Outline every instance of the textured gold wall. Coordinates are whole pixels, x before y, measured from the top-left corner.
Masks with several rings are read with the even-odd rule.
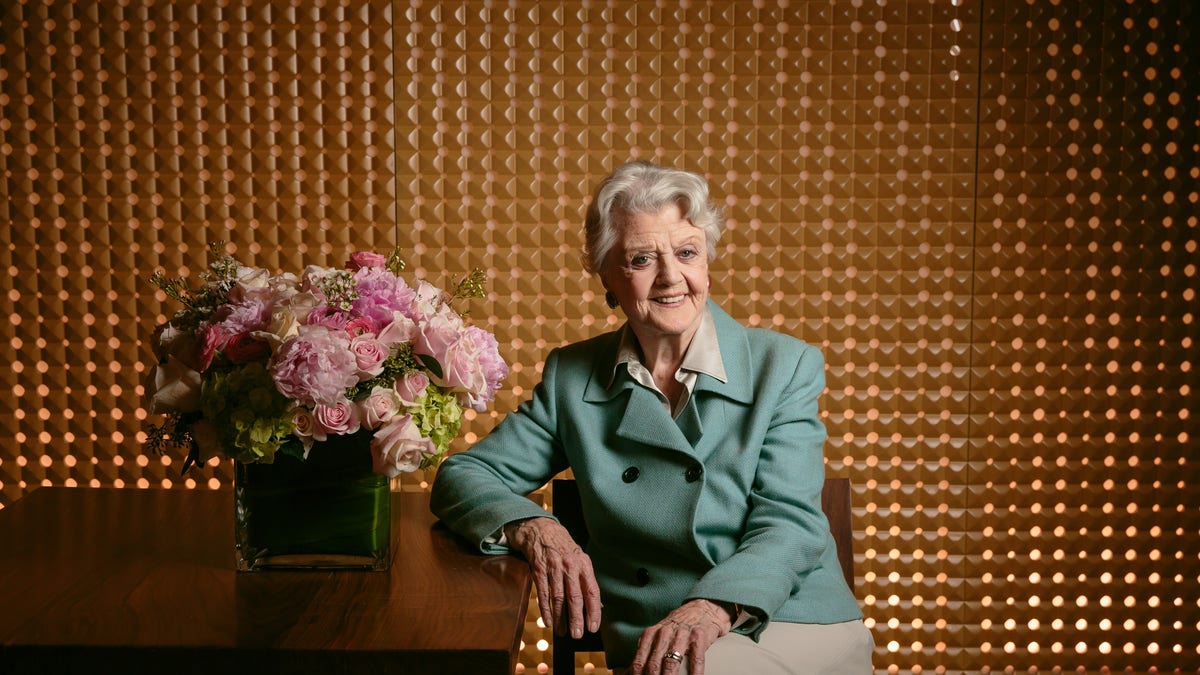
[[[729,215],[712,293],[736,318],[799,336],[823,348],[828,362],[829,471],[854,482],[858,593],[877,641],[876,666],[881,673],[1200,670],[1200,473],[1196,462],[1195,320],[1200,138],[1195,27],[1200,14],[1190,2],[993,0],[664,2],[104,1],[10,0],[0,10],[0,239],[8,320],[0,326],[9,374],[0,390],[0,508],[40,485],[219,488],[231,479],[230,467],[214,465],[181,479],[178,459],[143,454],[141,388],[151,356],[144,340],[173,306],[147,282],[150,272],[196,273],[212,240],[265,267],[336,264],[353,250],[405,246],[413,275],[444,282],[477,266],[488,271],[490,294],[470,311],[496,332],[513,371],[492,412],[469,421],[460,449],[515,406],[535,383],[546,350],[617,324],[578,262],[585,197],[596,179],[629,157],[649,158],[705,173]],[[518,672],[545,672],[549,633],[530,621]],[[398,487],[425,489],[419,474]]]

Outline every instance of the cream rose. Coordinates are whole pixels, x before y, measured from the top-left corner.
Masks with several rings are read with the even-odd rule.
[[[308,454],[316,440],[325,440],[325,434],[318,429],[316,421],[310,410],[301,406],[298,406],[292,410],[293,433],[301,442],[304,447],[304,458],[307,459]],[[314,438],[317,433],[321,435],[320,439]]]
[[[376,431],[371,443],[374,471],[391,478],[417,470],[425,456],[435,454],[436,448],[432,440],[421,436],[410,414],[393,417]]]
[[[265,341],[270,345],[272,352],[282,343],[298,334],[301,323],[292,310],[286,307],[276,307],[272,312],[270,322],[264,330],[253,331],[251,334],[255,337]]]

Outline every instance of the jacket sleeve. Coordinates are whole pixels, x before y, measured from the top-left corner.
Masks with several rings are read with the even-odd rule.
[[[498,424],[490,433],[467,450],[450,456],[439,466],[431,495],[431,509],[450,529],[478,545],[483,553],[508,553],[508,547],[494,543],[493,537],[506,523],[533,517],[554,517],[526,497],[566,467],[556,424],[555,377],[558,354],[553,350],[547,357],[542,380],[535,388],[530,398]]]
[[[773,613],[797,591],[806,576],[821,564],[821,558],[830,542],[827,521],[821,509],[821,492],[823,488],[825,428],[819,417],[818,400],[825,387],[823,355],[814,347],[802,344],[798,354],[794,349],[785,350],[794,358],[791,369],[765,363],[767,373],[773,368],[791,375],[789,380],[773,390],[780,392],[775,401],[759,400],[755,403],[772,407],[749,499],[749,511],[744,533],[734,554],[717,564],[695,584],[688,598],[703,598],[740,604],[759,620],[745,623],[737,630],[757,639]]]

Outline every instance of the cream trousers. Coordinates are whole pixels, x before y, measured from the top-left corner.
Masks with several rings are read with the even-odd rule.
[[[704,675],[869,675],[872,671],[873,638],[861,620],[828,625],[773,622],[764,630],[757,643],[742,634],[730,633],[717,640],[709,649],[706,656]],[[686,656],[676,675],[687,675],[689,662]],[[614,675],[626,675],[627,669],[620,668],[613,671]]]

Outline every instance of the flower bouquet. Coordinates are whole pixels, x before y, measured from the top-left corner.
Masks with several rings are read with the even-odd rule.
[[[485,410],[508,371],[492,334],[468,323],[450,305],[456,297],[481,295],[481,273],[473,273],[447,293],[422,280],[413,288],[399,275],[404,266],[397,249],[389,257],[370,252],[354,253],[344,269],[309,266],[300,274],[277,274],[244,264],[213,249],[215,259],[201,275],[199,289],[155,273],[151,282],[185,306],[154,334],[157,363],[147,389],[150,413],[166,415],[164,423],[149,428],[146,441],[151,450],[185,449],[184,471],[218,456],[235,460],[235,526],[239,568],[357,566],[383,570],[390,562],[390,477],[437,465],[460,430],[463,406]]]

